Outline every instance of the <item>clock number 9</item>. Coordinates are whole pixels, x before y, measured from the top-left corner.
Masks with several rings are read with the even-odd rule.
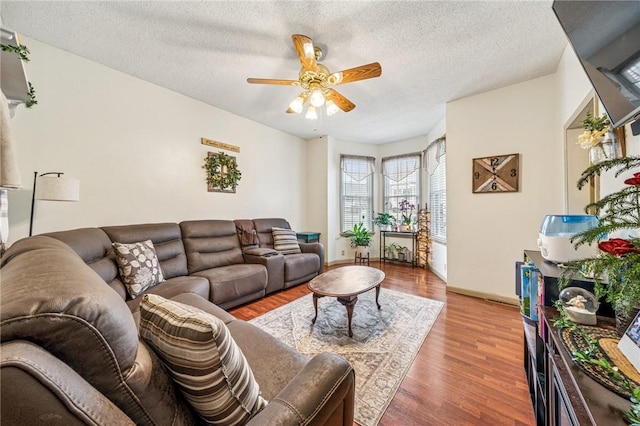
[[[478,179],[480,178],[480,174],[479,172],[475,172],[474,175],[474,179]]]

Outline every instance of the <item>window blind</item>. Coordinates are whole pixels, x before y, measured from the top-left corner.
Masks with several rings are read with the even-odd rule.
[[[341,158],[341,231],[344,232],[352,229],[355,224],[362,221],[367,229],[372,230],[373,196],[373,180],[375,161],[374,157],[351,156],[343,155]]]
[[[445,243],[446,241],[446,153],[442,153],[436,166],[433,172],[429,177],[429,209],[431,213],[430,218],[430,231],[432,239]]]

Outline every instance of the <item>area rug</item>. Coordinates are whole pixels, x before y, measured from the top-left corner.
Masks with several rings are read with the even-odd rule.
[[[375,289],[359,295],[352,317],[353,339],[348,336],[347,316],[345,307],[332,297],[323,297],[318,300],[318,317],[314,326],[311,322],[314,312],[312,298],[310,294],[254,319],[250,322],[285,342],[299,352],[310,357],[325,351],[341,355],[353,365],[356,373],[355,406],[354,421],[363,426],[376,426],[396,392],[442,308],[442,302],[402,293],[382,288],[380,292],[380,311],[375,304]]]

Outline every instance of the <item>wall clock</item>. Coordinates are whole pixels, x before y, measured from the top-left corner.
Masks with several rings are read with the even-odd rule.
[[[472,179],[472,193],[479,193],[504,192],[517,192],[519,179],[519,154],[510,154],[479,158],[473,158],[472,168],[473,172]]]

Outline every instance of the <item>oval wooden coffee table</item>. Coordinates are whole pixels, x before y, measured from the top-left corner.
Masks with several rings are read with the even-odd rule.
[[[352,326],[352,320],[353,308],[357,301],[357,295],[376,287],[376,304],[379,310],[381,308],[378,301],[381,282],[385,279],[385,274],[380,270],[372,267],[364,266],[347,266],[331,270],[314,278],[308,283],[308,287],[313,293],[313,301],[315,313],[312,323],[315,324],[318,312],[318,299],[324,296],[337,297],[337,300],[346,307],[348,322],[348,332],[350,337],[353,337]]]

